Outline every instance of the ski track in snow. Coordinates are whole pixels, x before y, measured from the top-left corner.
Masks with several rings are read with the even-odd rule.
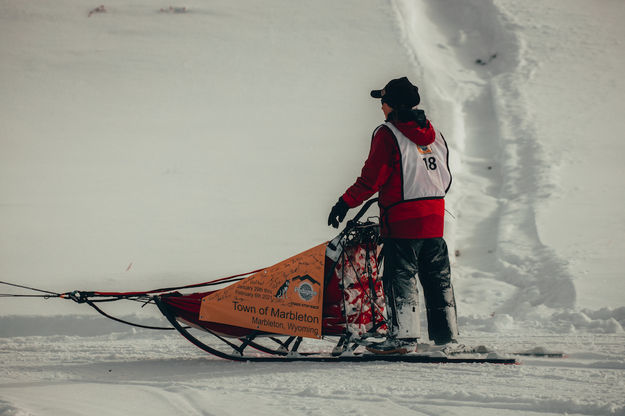
[[[404,36],[426,78],[444,87],[430,100],[443,102],[435,107],[445,109],[434,116],[444,120],[447,114],[458,114],[449,128],[452,132],[450,141],[458,154],[457,169],[460,173],[448,198],[448,205],[459,212],[454,234],[447,237],[460,255],[457,261],[456,284],[458,292],[469,296],[459,298],[460,308],[474,299],[471,287],[485,279],[494,279],[493,286],[501,288],[488,298],[495,301],[482,314],[490,312],[506,314],[520,320],[536,312],[537,305],[555,309],[572,308],[575,304],[575,290],[564,261],[540,242],[536,226],[536,211],[552,184],[540,141],[533,128],[522,86],[528,77],[534,63],[526,61],[529,54],[514,29],[514,24],[491,2],[466,1],[459,3],[447,0],[435,2],[397,2],[399,19],[404,28]],[[433,32],[436,38],[426,44],[419,40]],[[492,60],[485,65],[476,65],[476,59],[487,61]],[[440,72],[441,62],[445,64],[447,71]],[[478,291],[486,285],[480,284]]]

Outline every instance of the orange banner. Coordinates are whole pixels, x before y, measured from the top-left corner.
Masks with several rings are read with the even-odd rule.
[[[203,298],[200,313],[200,320],[225,324],[275,333],[313,338],[321,338],[321,329],[323,298],[324,263],[326,242],[299,254]]]

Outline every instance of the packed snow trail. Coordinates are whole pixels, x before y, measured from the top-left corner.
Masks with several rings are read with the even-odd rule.
[[[625,289],[624,269],[625,235],[625,214],[622,208],[625,196],[622,178],[625,174],[625,166],[621,161],[625,146],[622,136],[625,126],[622,101],[625,81],[621,74],[625,61],[623,43],[625,28],[621,23],[625,17],[625,3],[611,0],[599,0],[591,4],[582,0],[554,0],[547,4],[534,0],[523,2],[496,0],[497,4],[509,19],[511,25],[524,43],[526,81],[517,85],[523,95],[533,134],[541,144],[540,149],[544,156],[544,166],[548,166],[547,186],[539,194],[542,200],[536,207],[536,223],[540,239],[566,260],[578,294],[576,306],[597,309],[623,306]]]
[[[535,59],[527,48],[517,26],[504,11],[491,2],[445,0],[413,2],[396,1],[396,6],[406,45],[422,69],[423,78],[437,87],[429,89],[429,99],[435,109],[434,118],[442,120],[453,133],[451,141],[458,152],[455,188],[448,198],[448,203],[457,214],[457,223],[450,228],[455,232],[454,250],[458,255],[456,271],[460,308],[482,314],[503,314],[513,320],[548,319],[550,314],[563,308],[573,308],[576,304],[573,276],[563,258],[540,240],[536,218],[542,206],[546,204],[554,186],[554,172],[544,145],[545,140],[536,129],[530,102],[524,91],[536,64]],[[485,297],[483,290],[484,286],[491,286]]]
[[[233,415],[252,410],[254,414],[333,415],[347,412],[368,415],[392,412],[401,415],[443,414],[458,415],[521,415],[529,412],[547,415],[556,414],[616,415],[625,413],[625,400],[622,396],[625,367],[624,335],[613,335],[597,339],[590,335],[537,337],[478,333],[465,337],[468,342],[483,342],[503,350],[532,347],[534,342],[570,353],[567,359],[522,358],[522,365],[489,365],[455,364],[440,365],[372,363],[364,364],[293,363],[241,364],[210,358],[176,335],[137,331],[133,333],[116,333],[95,337],[68,336],[0,338],[0,404],[1,414],[80,415],[96,409],[98,414],[116,415],[139,411],[157,415],[172,413]]]

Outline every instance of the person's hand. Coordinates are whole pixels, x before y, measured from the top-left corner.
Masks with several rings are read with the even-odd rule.
[[[328,218],[328,225],[338,229],[339,224],[343,221],[349,209],[350,209],[343,199],[339,198],[338,202],[334,205],[332,209]]]

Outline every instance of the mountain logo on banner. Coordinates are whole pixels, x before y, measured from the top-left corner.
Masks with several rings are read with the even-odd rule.
[[[317,297],[318,292],[314,290],[313,285],[319,285],[319,283],[309,275],[307,273],[306,275],[293,278],[293,281],[301,281],[300,285],[295,288],[295,292],[298,294],[301,299],[307,302],[311,301],[316,295]]]
[[[280,299],[288,299],[288,291],[292,281],[295,286],[299,281],[299,285],[294,287],[294,291],[298,294],[301,299],[307,302],[311,301],[318,294],[313,285],[319,285],[320,283],[307,274],[303,276],[299,275],[293,278],[286,280],[277,290],[275,294],[275,298]]]

